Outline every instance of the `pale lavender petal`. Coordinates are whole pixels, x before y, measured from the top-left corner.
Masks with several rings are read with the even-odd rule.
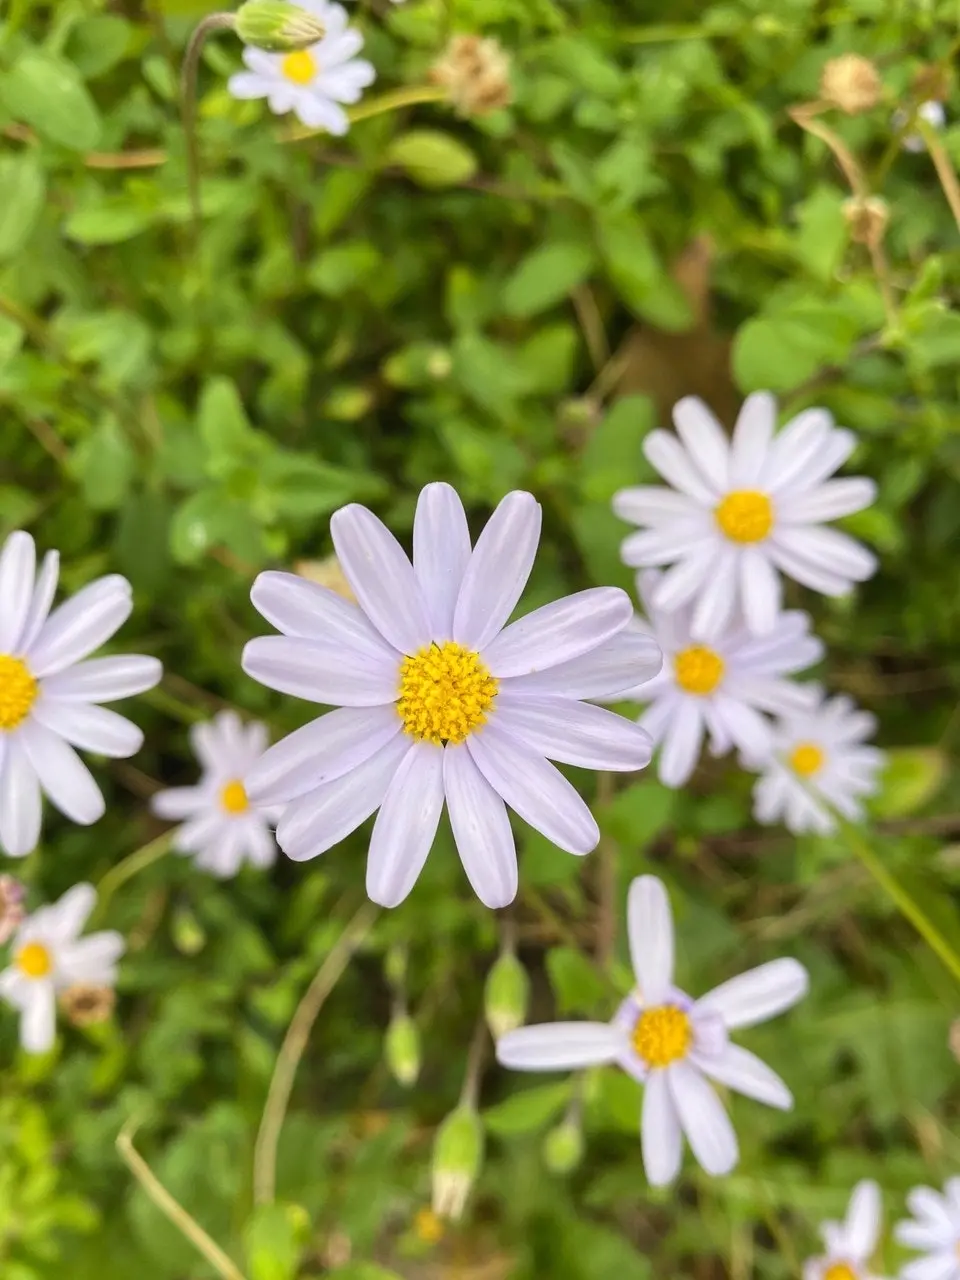
[[[56,1030],[56,1007],[54,991],[52,983],[46,980],[34,981],[31,987],[29,1000],[23,1004],[20,1023],[20,1037],[22,1046],[26,1052],[36,1054],[48,1052],[54,1045]]]
[[[620,555],[624,565],[639,568],[672,564],[694,553],[701,553],[716,544],[715,530],[701,519],[662,526],[629,535],[620,544]]]
[[[775,476],[770,485],[770,492],[779,498],[786,493],[794,494],[814,489],[835,472],[849,457],[856,447],[857,439],[853,432],[843,429],[833,429],[812,457],[808,458],[801,472],[794,471],[787,479],[782,475]]]
[[[643,768],[651,761],[653,745],[649,735],[635,723],[600,707],[562,697],[515,695],[503,691],[497,698],[495,714],[497,725],[533,751],[556,761],[590,769],[631,771]]]
[[[31,764],[18,734],[9,740],[0,777],[0,844],[8,856],[19,857],[27,855],[35,848],[39,838],[42,812],[40,785],[36,772]]]
[[[677,700],[673,706],[672,719],[665,731],[659,762],[658,772],[660,779],[666,786],[675,788],[684,784],[692,774],[700,751],[703,735],[703,717],[694,699],[685,697]]]
[[[796,1004],[807,993],[809,982],[807,971],[799,962],[791,958],[781,958],[748,971],[720,985],[698,1001],[695,1007],[698,1012],[720,1014],[728,1030],[753,1026],[768,1020]]]
[[[727,627],[734,613],[739,593],[738,575],[740,547],[722,546],[714,559],[710,575],[698,597],[691,622],[691,635],[694,639],[708,642],[717,640]]]
[[[676,489],[695,499],[698,503],[712,507],[719,501],[720,487],[709,484],[694,465],[687,452],[677,438],[667,431],[655,430],[646,437],[642,446],[645,457],[664,479]]]
[[[218,809],[205,808],[174,831],[172,848],[182,853],[200,853],[219,842],[228,826],[228,817]]]
[[[705,585],[711,581],[714,568],[723,547],[712,541],[701,550],[691,551],[661,576],[653,594],[653,602],[656,608],[670,613],[689,603]]]
[[[433,638],[437,641],[447,641],[452,635],[454,614],[464,575],[471,553],[471,541],[463,505],[457,493],[448,483],[436,482],[424,487],[418,500],[413,531],[413,567],[425,604]]]
[[[677,1109],[681,1126],[695,1157],[707,1173],[717,1176],[729,1173],[735,1166],[739,1157],[737,1140],[730,1120],[723,1106],[713,1089],[700,1072],[687,1061],[677,1061],[667,1069],[669,1087]]]
[[[403,653],[412,654],[429,644],[432,638],[422,595],[410,562],[400,545],[383,523],[368,508],[351,503],[333,514],[330,524],[331,535],[340,564],[364,613],[387,641]]]
[[[32,598],[24,623],[18,643],[18,648],[21,653],[27,653],[33,645],[49,614],[55,596],[59,573],[59,552],[51,551],[45,554],[40,573],[36,577]]]
[[[203,811],[210,804],[210,796],[208,790],[195,786],[162,789],[150,798],[150,809],[156,816],[169,821],[181,821]]]
[[[97,892],[91,883],[82,882],[73,886],[62,895],[59,900],[47,908],[47,926],[50,936],[61,942],[75,939],[80,935],[96,904]]]
[[[832,528],[815,526],[800,526],[778,530],[776,542],[779,547],[800,557],[819,568],[858,582],[868,579],[877,570],[877,558],[861,544],[846,534]]]
[[[793,1105],[793,1097],[783,1080],[754,1054],[732,1043],[727,1043],[721,1054],[693,1054],[693,1060],[700,1069],[714,1080],[741,1094],[778,1109],[789,1110]]]
[[[669,899],[663,883],[657,877],[646,875],[633,879],[628,892],[627,925],[630,954],[635,976],[645,1005],[657,1005],[665,1000],[672,986],[674,966],[674,934],[672,914]]]
[[[541,756],[531,751],[491,722],[467,738],[470,754],[490,785],[524,820],[559,847],[571,853],[581,855],[590,852],[599,842],[599,830],[590,810],[576,791],[557,769]]]
[[[80,825],[89,825],[99,820],[105,810],[105,803],[101,792],[90,772],[75,751],[60,737],[34,720],[30,720],[22,726],[18,736],[45,793],[56,807],[66,816]]]
[[[57,983],[64,986],[84,982],[110,986],[115,980],[115,965],[125,950],[125,942],[121,934],[115,931],[102,931],[81,939],[62,948],[58,964]]]
[[[282,636],[265,636],[248,641],[240,658],[243,670],[254,679],[270,688],[313,702],[336,706],[369,707],[396,702],[399,693],[400,659],[394,660],[374,649],[344,648],[333,643]]]
[[[229,77],[227,84],[228,92],[235,98],[239,100],[259,99],[267,96],[270,90],[270,86],[259,73],[255,72],[244,71],[235,73]]]
[[[612,700],[635,690],[658,674],[663,664],[663,656],[659,646],[652,636],[628,626],[590,652],[545,670],[504,680],[501,686],[501,694],[530,696],[559,695],[569,699],[593,699]]]
[[[280,113],[292,107],[301,123],[311,129],[324,129],[334,136],[343,136],[349,131],[350,119],[336,102],[309,89],[298,90],[290,92],[290,106],[286,105],[286,98],[275,90],[271,97],[271,107]]]
[[[105,708],[80,702],[60,701],[44,696],[36,704],[32,713],[34,719],[76,747],[112,758],[126,758],[135,754],[143,744],[143,732],[127,719]]]
[[[898,1280],[956,1280],[960,1264],[957,1256],[956,1243],[952,1242],[950,1246],[941,1251],[906,1263],[898,1272]]]
[[[369,898],[383,907],[396,907],[408,896],[420,873],[434,841],[444,801],[443,772],[443,748],[430,742],[418,742],[411,745],[398,767],[385,795],[374,825],[367,861],[366,886]]]
[[[721,491],[729,485],[729,443],[725,433],[705,402],[694,396],[686,396],[675,404],[672,413],[674,424],[690,458],[711,488]]]
[[[575,1070],[615,1062],[626,1047],[626,1036],[619,1027],[606,1023],[574,1022],[570,1021],[518,1028],[500,1037],[496,1044],[497,1059],[501,1065],[513,1070],[532,1071]]]
[[[331,590],[293,574],[268,570],[258,575],[251,590],[251,600],[263,617],[284,634],[291,637],[315,640],[327,646],[332,645],[371,653],[388,662],[398,662],[399,651],[387,643],[358,606],[344,599]]]
[[[50,614],[29,654],[29,666],[37,677],[50,676],[81,660],[108,640],[126,620],[132,611],[132,594],[129,582],[119,575],[110,575],[88,585]]]
[[[785,574],[798,583],[827,596],[842,596],[848,594],[851,589],[850,581],[829,568],[815,563],[806,557],[783,545],[781,539],[785,529],[775,531],[768,544],[768,552],[773,563]]]
[[[770,634],[775,628],[782,604],[782,585],[780,576],[765,551],[754,545],[742,548],[739,559],[739,590],[745,619],[748,630],[757,635]]]
[[[864,1261],[869,1259],[876,1248],[880,1233],[882,1209],[880,1187],[874,1180],[863,1180],[857,1184],[853,1191],[844,1224],[844,1230],[847,1248],[854,1259]]]
[[[480,654],[491,673],[498,678],[525,676],[581,656],[593,650],[625,628],[634,614],[629,597],[619,588],[592,588],[569,596],[539,608],[508,626]]]
[[[518,869],[515,842],[504,802],[479,771],[465,744],[446,746],[443,757],[443,785],[455,841],[470,884],[484,905],[493,909],[504,907],[514,900],[518,885]]]
[[[865,478],[845,478],[830,481],[813,490],[782,499],[779,504],[779,518],[786,523],[816,523],[834,520],[857,512],[871,505],[876,500],[877,486],[873,480]]]
[[[666,1073],[662,1071],[652,1071],[646,1081],[642,1109],[641,1136],[643,1164],[649,1183],[654,1186],[664,1186],[673,1181],[679,1172],[682,1158],[682,1136],[678,1114],[670,1091]]]
[[[671,525],[676,521],[702,516],[702,509],[686,494],[660,486],[637,486],[617,491],[612,500],[613,511],[620,519],[641,525],[654,525],[662,522]]]
[[[730,485],[732,489],[751,489],[755,487],[762,471],[773,436],[777,415],[776,398],[769,392],[759,391],[748,396],[739,412],[732,438],[730,465]]]
[[[23,531],[15,531],[8,536],[0,553],[0,654],[9,654],[18,650],[33,595],[36,555],[35,543],[31,535]]]
[[[815,408],[803,411],[793,419],[774,437],[757,481],[759,489],[770,492],[775,486],[778,492],[790,486],[808,467],[829,442],[833,429],[833,419],[827,411]]]
[[[44,695],[61,701],[102,702],[114,701],[144,692],[158,684],[162,676],[162,666],[156,658],[139,655],[126,655],[88,660],[43,680]]]
[[[472,650],[482,650],[490,643],[507,622],[522,593],[532,569],[540,537],[542,510],[532,494],[514,490],[504,497],[491,516],[478,539],[466,568],[454,615],[453,640]]]

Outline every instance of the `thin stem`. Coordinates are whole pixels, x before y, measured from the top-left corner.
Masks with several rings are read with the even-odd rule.
[[[914,900],[886,868],[875,852],[853,824],[841,819],[840,826],[849,846],[903,915],[907,918],[954,977],[960,982],[960,958],[937,928]]]
[[[181,76],[181,106],[186,152],[188,190],[196,239],[199,246],[201,230],[200,178],[199,145],[195,129],[196,91],[200,58],[206,38],[216,31],[235,28],[236,22],[235,15],[228,13],[215,13],[204,18],[193,31],[184,58]]]
[[[103,877],[97,886],[98,894],[97,914],[101,915],[110,899],[121,885],[166,855],[169,850],[172,839],[172,831],[168,831],[140,848],[110,869]]]
[[[919,114],[914,123],[925,143],[937,173],[938,178],[957,224],[960,228],[960,182],[936,129]]]
[[[482,1011],[476,1022],[468,1053],[467,1063],[458,1106],[472,1109],[476,1107],[489,1039],[489,1032],[485,1016]]]
[[[354,915],[330,951],[301,1000],[290,1023],[277,1059],[255,1144],[253,1177],[255,1204],[272,1203],[275,1198],[277,1148],[297,1069],[317,1016],[345,970],[353,953],[370,931],[380,910],[373,904],[366,901]]]
[[[608,970],[613,959],[616,941],[617,921],[618,846],[609,836],[601,835],[598,851],[597,867],[598,883],[598,915],[595,951],[597,962],[602,969]],[[603,771],[598,775],[597,798],[598,813],[609,806],[614,794],[614,780],[612,774]]]
[[[347,111],[348,118],[352,124],[395,110],[414,105],[445,101],[447,97],[447,91],[439,86],[422,85],[401,87],[361,103]],[[296,142],[324,134],[327,130],[296,126],[284,133],[281,142]]]
[[[116,1146],[120,1155],[149,1198],[196,1248],[223,1280],[245,1280],[243,1274],[229,1257],[163,1186],[133,1146],[133,1140],[139,1124],[132,1120],[125,1125],[116,1138]]]

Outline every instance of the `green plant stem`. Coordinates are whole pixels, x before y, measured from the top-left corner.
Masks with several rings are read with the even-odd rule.
[[[101,915],[112,896],[121,885],[160,859],[168,853],[172,839],[172,832],[166,832],[140,848],[117,864],[104,875],[97,886],[98,892],[97,916]]]
[[[920,907],[887,869],[875,852],[853,824],[840,819],[840,827],[850,848],[899,910],[910,922],[928,945],[954,977],[960,982],[960,957]]]
[[[917,115],[913,125],[924,141],[954,218],[960,229],[960,183],[949,156],[939,136],[937,129],[921,116]]]
[[[414,105],[446,101],[447,91],[439,86],[419,85],[405,87],[390,91],[361,103],[346,112],[352,124],[395,110]],[[296,126],[283,135],[283,142],[296,142],[322,135],[327,132],[322,129],[314,129],[303,126]]]
[[[366,901],[356,912],[328,954],[301,1000],[290,1023],[277,1059],[255,1144],[253,1178],[254,1200],[257,1205],[271,1203],[275,1200],[277,1147],[296,1072],[317,1016],[345,970],[353,953],[370,931],[379,913],[379,908]]]
[[[196,134],[196,91],[200,57],[207,37],[219,30],[234,29],[236,22],[234,15],[229,13],[214,13],[204,18],[193,31],[185,53],[181,76],[181,109],[185,142],[188,190],[195,235],[198,248],[201,234],[200,171],[199,143]]]

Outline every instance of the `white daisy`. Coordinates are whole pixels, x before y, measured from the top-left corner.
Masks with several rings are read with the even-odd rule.
[[[875,717],[859,709],[845,695],[826,700],[821,686],[807,685],[816,700],[809,708],[791,713],[774,724],[771,754],[764,760],[743,758],[744,767],[757,769],[761,775],[754,787],[754,814],[759,823],[772,824],[781,821],[795,834],[806,832],[827,833],[835,829],[834,809],[852,822],[864,816],[859,798],[878,791],[877,775],[885,759],[882,751],[863,742],[877,730]]]
[[[348,25],[348,13],[341,5],[325,0],[299,0],[300,7],[314,14],[324,25],[326,33],[322,40],[301,50],[284,54],[269,53],[249,46],[243,50],[243,60],[248,70],[234,74],[227,83],[230,94],[239,99],[267,98],[271,110],[277,115],[294,111],[302,123],[309,128],[322,128],[339,137],[349,130],[349,118],[340,104],[354,104],[360,100],[363,90],[375,81],[375,71],[371,63],[356,56],[363,47],[363,36]]]
[[[917,109],[917,115],[937,130],[943,129],[946,123],[946,111],[943,103],[938,100],[929,100],[922,103]],[[920,153],[926,150],[926,142],[920,133],[911,133],[903,138],[901,146],[906,150],[915,153]],[[906,111],[900,110],[894,114],[894,125],[901,128],[908,118]]]
[[[153,657],[131,655],[81,661],[111,637],[132,612],[132,591],[126,579],[115,574],[96,580],[50,613],[58,578],[59,554],[48,552],[37,575],[35,544],[29,533],[15,532],[8,537],[0,554],[0,846],[11,857],[30,853],[38,842],[41,823],[41,788],[57,808],[73,821],[85,826],[98,820],[104,812],[104,799],[95,781],[70,744],[101,755],[122,758],[138,752],[144,738],[140,729],[120,715],[94,704],[121,699],[154,687],[162,676],[161,664]]]
[[[255,639],[244,648],[243,667],[250,676],[279,691],[341,708],[321,717],[268,750],[246,780],[249,795],[256,804],[287,804],[276,833],[280,847],[295,860],[309,860],[333,846],[378,809],[367,861],[367,892],[375,902],[394,907],[408,895],[425,861],[446,801],[458,850],[473,888],[488,906],[505,906],[517,893],[517,859],[506,804],[562,849],[584,855],[597,845],[599,830],[585,802],[548,759],[603,770],[636,770],[650,761],[651,739],[638,725],[581,699],[613,696],[660,668],[660,653],[650,638],[627,631],[633,613],[626,593],[610,587],[587,590],[543,607],[505,627],[526,583],[539,542],[541,509],[530,493],[512,492],[501,501],[473,548],[462,503],[449,484],[430,484],[419,495],[413,533],[413,565],[391,533],[371,511],[352,503],[330,520],[334,547],[359,605],[288,573],[261,573],[251,591],[255,607],[285,635]]]
[[[0,974],[0,994],[21,1012],[20,1038],[24,1049],[33,1053],[46,1052],[54,1043],[57,994],[79,984],[113,988],[116,981],[116,963],[126,947],[122,936],[114,931],[102,931],[81,939],[80,935],[98,897],[92,885],[82,882],[68,890],[55,904],[39,909],[23,921],[12,943],[12,965]]]
[[[802,1280],[876,1280],[869,1264],[878,1244],[881,1222],[881,1195],[877,1183],[865,1179],[856,1185],[851,1196],[844,1222],[829,1221],[822,1224],[821,1233],[826,1250],[825,1255],[805,1261]]]
[[[650,875],[633,880],[628,895],[628,936],[637,989],[623,1001],[611,1023],[563,1022],[520,1028],[497,1040],[497,1059],[508,1068],[530,1071],[571,1070],[614,1063],[645,1085],[641,1127],[643,1161],[649,1181],[656,1186],[671,1182],[680,1170],[684,1134],[698,1162],[710,1174],[727,1174],[738,1161],[738,1145],[729,1117],[707,1078],[770,1106],[788,1110],[794,1102],[784,1082],[756,1056],[731,1042],[729,1032],[761,1023],[793,1006],[809,988],[806,970],[794,959],[779,959],[731,979],[696,1001],[673,986],[674,934],[668,897],[661,881]]]
[[[842,595],[875,572],[876,557],[848,535],[822,526],[824,522],[856,512],[873,502],[877,486],[865,477],[827,480],[851,454],[857,441],[852,432],[835,428],[830,413],[821,409],[806,409],[775,436],[776,402],[768,392],[749,395],[740,412],[731,441],[703,402],[693,396],[681,400],[672,411],[679,438],[659,429],[644,440],[645,457],[674,488],[642,487],[624,489],[614,496],[613,510],[623,519],[648,528],[625,539],[620,550],[625,563],[634,567],[671,566],[656,589],[655,604],[669,611],[690,603],[693,607],[692,634],[701,641],[720,636],[739,605],[749,631],[759,635],[771,632],[781,605],[781,573],[825,595]]]
[[[947,1179],[942,1195],[928,1187],[916,1187],[907,1196],[907,1205],[913,1217],[897,1224],[894,1234],[899,1243],[924,1255],[909,1262],[899,1272],[900,1280],[960,1280],[960,1177]]]
[[[245,785],[248,774],[267,749],[268,736],[266,727],[256,721],[244,726],[234,711],[223,711],[211,721],[194,725],[190,732],[191,745],[203,768],[198,785],[168,789],[155,794],[151,801],[152,812],[168,820],[187,820],[174,832],[173,849],[195,857],[196,865],[222,878],[236,875],[246,859],[259,868],[273,865],[277,851],[270,824],[279,818],[279,810],[254,809],[248,798]]]
[[[818,661],[824,652],[821,641],[809,633],[810,620],[806,614],[795,610],[779,614],[771,634],[755,638],[742,626],[730,626],[709,646],[694,641],[691,634],[692,610],[690,605],[669,613],[654,604],[662,575],[654,569],[637,574],[637,589],[649,622],[650,632],[665,656],[661,672],[640,689],[623,696],[651,704],[638,721],[660,747],[659,776],[666,786],[679,787],[688,780],[694,770],[706,731],[712,754],[720,756],[734,748],[763,758],[772,745],[772,725],[764,712],[774,714],[800,710],[816,699],[812,686],[798,684],[788,677]]]

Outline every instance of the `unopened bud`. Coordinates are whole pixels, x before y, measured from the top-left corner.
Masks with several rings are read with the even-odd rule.
[[[174,944],[178,951],[187,956],[193,956],[199,953],[207,943],[206,934],[193,912],[184,907],[179,909],[174,913],[171,924],[171,931]]]
[[[395,944],[390,947],[386,954],[384,965],[384,971],[386,979],[390,986],[395,989],[401,989],[406,981],[408,958],[408,950],[404,945]]]
[[[844,217],[850,229],[851,237],[855,242],[874,247],[882,241],[889,218],[889,207],[885,201],[878,197],[855,197],[845,201],[842,207]]]
[[[828,61],[823,68],[820,83],[820,96],[846,113],[852,115],[863,113],[875,107],[881,99],[883,87],[877,68],[872,61],[858,54],[848,53]]]
[[[484,1150],[484,1132],[478,1113],[471,1106],[461,1105],[446,1117],[437,1132],[434,1145],[432,1172],[432,1209],[439,1217],[455,1220],[461,1218],[468,1197],[482,1166]]]
[[[269,52],[293,52],[304,49],[322,40],[326,32],[325,26],[314,14],[287,0],[246,0],[237,11],[235,17],[235,30],[244,43]]]
[[[573,1119],[567,1118],[548,1132],[544,1140],[542,1149],[545,1165],[550,1172],[559,1175],[565,1175],[573,1171],[581,1162],[584,1151],[584,1141],[581,1126]]]
[[[481,37],[474,35],[459,35],[452,38],[443,55],[432,67],[430,73],[431,81],[445,89],[450,102],[459,114],[465,116],[481,116],[508,105],[512,99],[509,56],[495,39]]]
[[[525,1021],[529,1004],[530,982],[525,969],[511,949],[502,952],[489,971],[485,986],[484,1006],[487,1023],[495,1040],[521,1026]]]
[[[419,1076],[421,1061],[419,1032],[412,1018],[406,1012],[394,1016],[389,1025],[385,1039],[385,1056],[389,1070],[398,1083],[405,1087],[413,1086]]]

